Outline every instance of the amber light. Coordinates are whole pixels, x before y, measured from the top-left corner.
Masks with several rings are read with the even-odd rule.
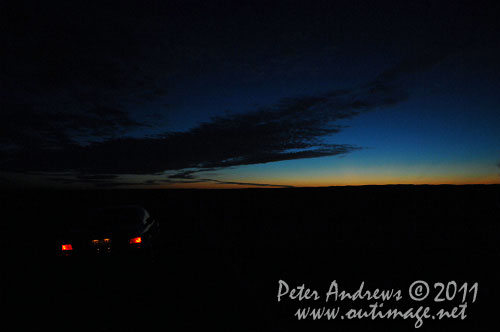
[[[140,237],[136,237],[129,240],[131,241],[128,243],[133,244],[140,244],[142,242],[142,238]]]
[[[65,251],[73,250],[72,245],[70,244],[65,244],[63,245],[62,246],[62,250]]]

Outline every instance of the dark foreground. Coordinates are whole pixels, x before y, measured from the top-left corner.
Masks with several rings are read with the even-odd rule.
[[[486,331],[497,325],[499,292],[500,220],[500,186],[388,186],[316,189],[265,189],[237,190],[65,191],[2,192],[1,248],[2,252],[1,286],[2,322],[15,321],[16,330],[81,330],[106,331],[191,330],[214,327],[221,331],[315,331],[352,330],[367,331],[414,330],[415,319],[375,320],[370,319],[298,321],[294,314],[298,308],[311,307],[369,308],[376,300],[365,300],[324,303],[324,295],[335,279],[341,288],[354,293],[364,280],[365,289],[402,289],[403,301],[385,301],[383,307],[405,309],[426,305],[434,309],[450,309],[462,303],[458,295],[451,301],[434,302],[434,283],[455,281],[459,287],[466,282],[479,284],[476,303],[469,292],[465,319],[425,320],[419,330],[452,331]],[[78,221],[83,209],[118,204],[140,204],[161,222],[163,244],[160,261],[152,264],[138,260],[107,260],[76,262],[63,262],[55,259],[54,241],[64,228]],[[286,296],[277,302],[279,280],[285,281],[291,289],[301,285],[319,291],[322,300],[292,300]],[[431,287],[431,296],[422,302],[409,301],[408,288],[414,280],[426,280]]]

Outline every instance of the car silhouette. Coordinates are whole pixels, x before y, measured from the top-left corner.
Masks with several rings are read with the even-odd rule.
[[[160,227],[158,222],[150,216],[147,210],[139,206],[115,206],[90,211],[88,217],[78,225],[74,226],[59,239],[57,254],[64,257],[129,256],[134,256],[145,257],[154,260],[158,258],[160,245]]]

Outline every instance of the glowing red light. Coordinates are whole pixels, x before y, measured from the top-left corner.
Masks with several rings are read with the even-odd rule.
[[[64,251],[73,250],[72,245],[70,244],[65,244],[63,245],[62,246],[62,250]]]
[[[142,242],[142,238],[140,237],[136,237],[129,240],[131,241],[128,243],[133,244],[140,244]]]

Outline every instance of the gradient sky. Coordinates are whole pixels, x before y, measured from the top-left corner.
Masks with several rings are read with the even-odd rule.
[[[500,183],[500,28],[499,5],[483,4],[476,1],[375,1],[359,2],[345,1],[269,2],[173,1],[159,5],[66,3],[2,4],[4,50],[2,57],[0,128],[0,186],[43,186],[77,188],[223,188],[389,184],[445,184]]]

